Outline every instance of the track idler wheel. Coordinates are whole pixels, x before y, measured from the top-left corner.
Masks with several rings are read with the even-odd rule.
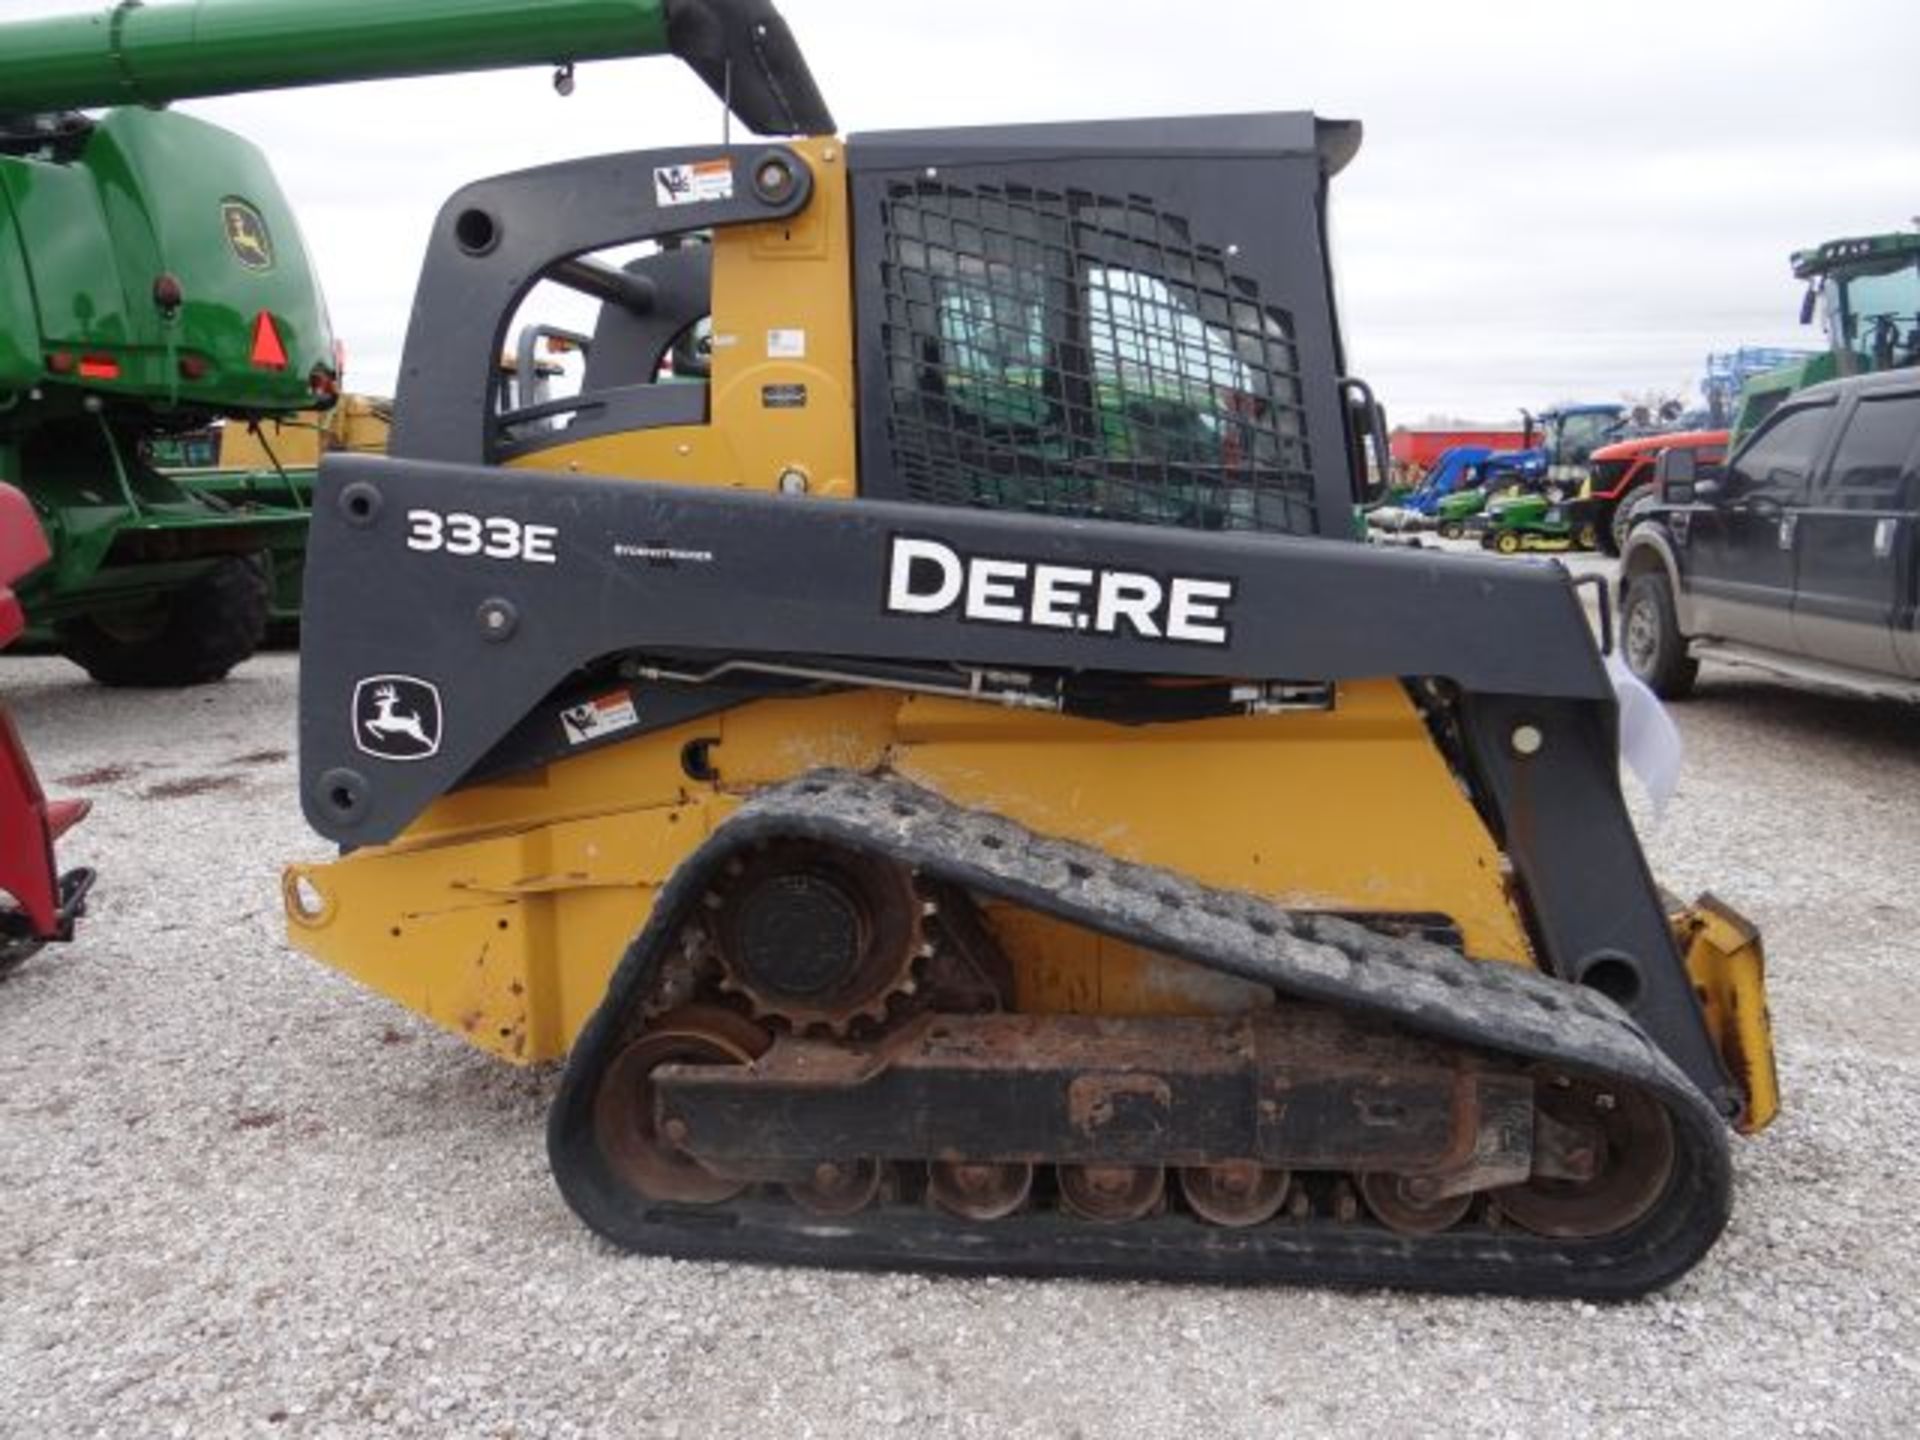
[[[1262,1224],[1278,1213],[1287,1198],[1291,1173],[1282,1169],[1264,1169],[1250,1160],[1207,1166],[1187,1166],[1179,1171],[1180,1188],[1188,1204],[1200,1218],[1220,1227],[1239,1228]]]
[[[1096,1165],[1069,1164],[1058,1169],[1061,1198],[1070,1209],[1085,1219],[1101,1222],[1121,1222],[1145,1218],[1159,1206],[1165,1193],[1165,1172],[1160,1166]]]
[[[1500,1212],[1526,1230],[1548,1238],[1587,1239],[1622,1231],[1649,1212],[1662,1197],[1673,1173],[1676,1149],[1671,1120],[1655,1102],[1633,1090],[1586,1079],[1544,1079],[1537,1088],[1536,1107],[1554,1121],[1591,1137],[1598,1151],[1591,1156],[1592,1178],[1572,1180],[1536,1176],[1526,1184],[1493,1191]]]
[[[1034,1166],[1023,1162],[960,1162],[934,1162],[929,1168],[928,1195],[937,1206],[960,1218],[979,1221],[993,1221],[1012,1215],[1024,1205],[1032,1189]]]
[[[869,1159],[849,1162],[823,1162],[816,1166],[811,1177],[805,1182],[789,1182],[785,1187],[788,1195],[795,1203],[812,1214],[825,1218],[840,1218],[857,1213],[878,1198],[885,1169],[879,1161]]]
[[[626,1044],[611,1062],[595,1098],[593,1119],[599,1146],[613,1169],[630,1187],[655,1200],[712,1205],[735,1197],[746,1183],[715,1175],[682,1149],[683,1136],[656,1134],[653,1071],[664,1065],[748,1065],[767,1050],[771,1037],[751,1020],[716,1007],[694,1005],[669,1013]]]
[[[1430,1235],[1446,1230],[1464,1218],[1472,1203],[1471,1193],[1442,1198],[1427,1191],[1428,1178],[1380,1172],[1362,1173],[1358,1178],[1359,1191],[1368,1208],[1378,1220],[1392,1230],[1409,1235]]]

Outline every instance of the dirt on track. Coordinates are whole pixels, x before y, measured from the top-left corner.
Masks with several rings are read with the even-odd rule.
[[[1683,894],[1711,887],[1766,931],[1787,1112],[1770,1133],[1736,1146],[1739,1189],[1733,1226],[1703,1266],[1663,1296],[1618,1306],[1317,1292],[861,1275],[672,1263],[616,1255],[580,1228],[547,1177],[541,1125],[557,1072],[507,1069],[285,948],[279,911],[278,864],[325,853],[299,818],[293,759],[295,661],[276,654],[247,664],[225,685],[167,695],[107,692],[56,659],[0,659],[0,684],[46,776],[83,781],[97,808],[67,852],[103,873],[80,944],[35,958],[0,990],[0,1434],[61,1435],[841,1436],[883,1432],[992,1437],[1329,1434],[1564,1437],[1908,1434],[1920,1399],[1920,1231],[1904,1213],[1920,1119],[1920,1010],[1912,977],[1920,908],[1920,713],[1798,692],[1709,668],[1695,700],[1674,709],[1690,750],[1679,797],[1647,840],[1660,879]]]

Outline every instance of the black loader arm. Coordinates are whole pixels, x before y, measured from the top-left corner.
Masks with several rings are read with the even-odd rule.
[[[1558,565],[1484,561],[1265,534],[1211,533],[885,502],[836,503],[766,494],[365,456],[324,461],[312,528],[309,572],[325,589],[307,597],[300,721],[303,807],[315,829],[346,847],[386,842],[469,775],[500,771],[496,752],[509,737],[551,730],[558,755],[568,679],[624,656],[642,733],[688,718],[687,697],[645,677],[745,656],[820,673],[873,673],[876,666],[1310,682],[1389,676],[1442,679],[1459,688],[1463,759],[1528,892],[1549,969],[1572,981],[1606,974],[1629,1010],[1724,1112],[1738,1103],[1701,1024],[1618,789],[1614,698],[1574,591]]]
[[[303,640],[303,800],[314,828],[342,844],[383,843],[460,782],[571,673],[609,656],[770,655],[793,661],[855,660],[1278,682],[1439,675],[1474,693],[1527,696],[1584,709],[1606,732],[1613,698],[1573,593],[1556,567],[1484,562],[1273,535],[1198,532],[888,502],[837,504],[736,490],[545,474],[369,456],[328,457],[314,513],[309,574],[325,577]],[[354,732],[352,694],[365,678],[410,675],[438,692],[443,728],[431,755],[381,758]],[[1495,614],[1506,628],[1499,645],[1472,640],[1474,629]]]

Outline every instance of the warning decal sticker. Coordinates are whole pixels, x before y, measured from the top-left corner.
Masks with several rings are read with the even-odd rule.
[[[635,726],[639,723],[636,709],[629,692],[622,690],[566,709],[560,714],[568,743],[576,746]]]
[[[733,172],[730,160],[723,159],[658,167],[653,171],[657,205],[667,207],[732,199],[734,194]]]

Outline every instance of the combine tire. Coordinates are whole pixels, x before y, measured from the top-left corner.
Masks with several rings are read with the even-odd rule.
[[[203,575],[146,606],[61,622],[55,632],[60,651],[102,685],[136,688],[176,688],[218,681],[255,652],[264,639],[269,613],[269,594],[265,571],[259,558],[224,558]]]
[[[1683,699],[1691,690],[1697,676],[1698,662],[1689,655],[1685,640],[1678,629],[1671,590],[1663,574],[1651,573],[1635,576],[1627,586],[1622,616],[1624,657],[1629,669],[1663,699]]]

